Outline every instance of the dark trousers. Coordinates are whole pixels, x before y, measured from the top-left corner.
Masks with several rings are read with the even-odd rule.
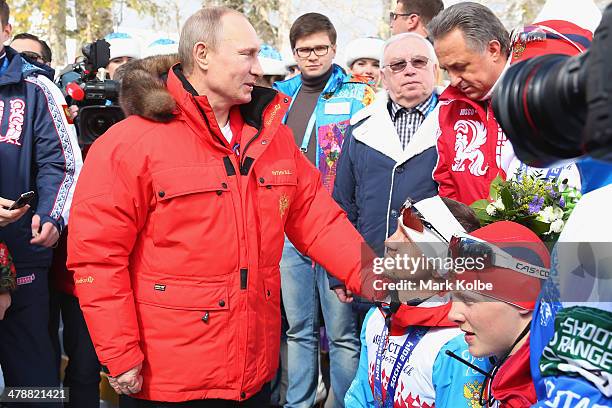
[[[100,394],[99,390],[100,376],[100,365],[87,328],[78,300],[75,296],[58,291],[52,290],[51,299],[51,318],[50,331],[55,336],[56,358],[60,358],[61,353],[58,335],[60,312],[63,323],[63,342],[64,350],[69,359],[65,372],[64,386],[69,388],[69,402],[64,404],[64,407],[85,408],[95,408],[99,407]]]
[[[21,285],[11,294],[12,300],[11,305],[7,311],[4,320],[0,320],[0,362],[4,375],[4,380],[6,387],[59,387],[59,368],[55,357],[53,345],[47,329],[49,321],[48,271],[43,268],[29,269],[25,270],[18,268],[18,277],[30,277],[31,282]],[[43,407],[48,408],[61,406],[61,404],[45,403],[17,403],[13,405],[5,403],[9,407],[13,406],[21,408],[30,407]]]
[[[268,408],[270,405],[270,399],[271,395],[270,388],[270,384],[263,385],[262,390],[247,400],[240,402],[235,401],[214,399],[208,400],[196,400],[176,403],[170,402],[150,401],[137,399],[122,395],[120,398],[120,408]]]

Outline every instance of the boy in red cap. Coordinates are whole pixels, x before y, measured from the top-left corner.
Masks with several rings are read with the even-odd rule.
[[[508,221],[500,221],[479,229],[468,235],[453,237],[448,250],[453,257],[472,257],[483,260],[482,268],[469,270],[455,276],[452,306],[448,316],[464,333],[470,354],[476,357],[490,357],[495,364],[489,374],[481,392],[481,400],[485,406],[493,406],[497,401],[500,407],[526,407],[535,403],[537,398],[530,373],[529,331],[532,315],[541,285],[548,274],[550,258],[547,248],[534,232],[519,224]]]

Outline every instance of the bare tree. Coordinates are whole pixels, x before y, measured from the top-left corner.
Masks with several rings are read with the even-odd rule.
[[[75,0],[75,13],[77,24],[77,30],[71,35],[82,43],[88,43],[105,36],[113,31],[113,25],[112,0],[101,0],[85,1]]]
[[[278,10],[279,4],[289,0],[204,0],[202,3],[203,7],[210,6],[224,6],[238,11],[244,14],[249,20],[254,27],[261,39],[265,42],[271,44],[276,44],[277,38],[278,28],[270,23],[270,15],[273,11]]]
[[[278,50],[290,49],[289,33],[292,23],[291,15],[292,15],[292,1],[279,1],[279,21],[276,38],[275,45]]]
[[[508,16],[513,17],[512,26],[516,26],[518,24],[528,24],[533,22],[542,8],[546,0],[515,0],[509,4]]]
[[[49,24],[50,25],[48,42],[52,50],[54,64],[60,66],[64,66],[66,62],[66,0],[54,2],[51,12],[52,19],[51,17]]]
[[[382,38],[388,38],[391,32],[390,29],[390,23],[388,19],[388,12],[393,10],[397,2],[394,0],[382,0],[382,18],[379,25],[378,35]]]

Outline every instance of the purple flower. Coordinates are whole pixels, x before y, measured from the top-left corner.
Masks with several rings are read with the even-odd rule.
[[[544,203],[544,197],[540,197],[536,195],[528,205],[528,210],[529,214],[537,214],[541,209]]]
[[[566,205],[564,197],[561,197],[559,203],[559,205],[561,208],[565,208]]]
[[[554,199],[558,197],[560,195],[554,190],[553,186],[549,185],[545,185],[544,187],[548,194]]]

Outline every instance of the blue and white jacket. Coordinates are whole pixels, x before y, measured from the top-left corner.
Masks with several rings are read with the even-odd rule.
[[[406,363],[400,372],[394,396],[393,408],[417,407],[428,408],[477,408],[479,394],[484,379],[483,375],[446,354],[449,350],[487,372],[491,367],[486,359],[470,356],[462,331],[455,327],[431,327],[415,346]],[[380,408],[374,398],[373,390],[375,382],[375,363],[380,341],[384,341],[382,335],[385,323],[385,317],[379,308],[373,307],[366,316],[361,333],[361,354],[357,374],[345,396],[345,406],[352,408]],[[382,383],[382,395],[385,399],[390,376],[399,353],[407,338],[408,328],[395,328],[392,322],[388,343],[381,363]],[[415,313],[427,314],[429,306],[423,305]],[[439,301],[432,301],[431,306],[439,305]]]
[[[15,200],[23,193],[32,190],[36,192],[36,199],[31,205],[32,209],[18,221],[0,228],[0,241],[6,242],[12,255],[19,275],[21,270],[30,267],[49,267],[52,257],[52,249],[30,244],[32,215],[39,214],[42,224],[50,222],[61,231],[68,221],[69,210],[75,185],[82,163],[82,159],[77,140],[75,128],[69,120],[68,108],[60,90],[54,85],[48,71],[27,61],[11,48],[6,46],[6,62],[0,77],[0,197]]]
[[[331,76],[320,95],[314,111],[314,124],[316,128],[317,146],[317,159],[315,165],[321,173],[323,184],[330,193],[334,185],[334,179],[336,175],[338,156],[349,126],[350,119],[359,111],[370,104],[374,100],[375,94],[370,86],[348,75],[340,66],[333,64]],[[302,86],[302,77],[299,75],[287,80],[276,82],[273,88],[295,99]],[[286,123],[286,115],[282,122]]]
[[[544,284],[533,315],[530,339],[532,376],[538,397],[537,407],[569,407],[599,408],[612,406],[612,263],[610,257],[612,246],[612,218],[609,207],[612,196],[612,164],[586,158],[576,163],[581,175],[583,196],[574,209],[561,234],[551,256],[551,276]]]

